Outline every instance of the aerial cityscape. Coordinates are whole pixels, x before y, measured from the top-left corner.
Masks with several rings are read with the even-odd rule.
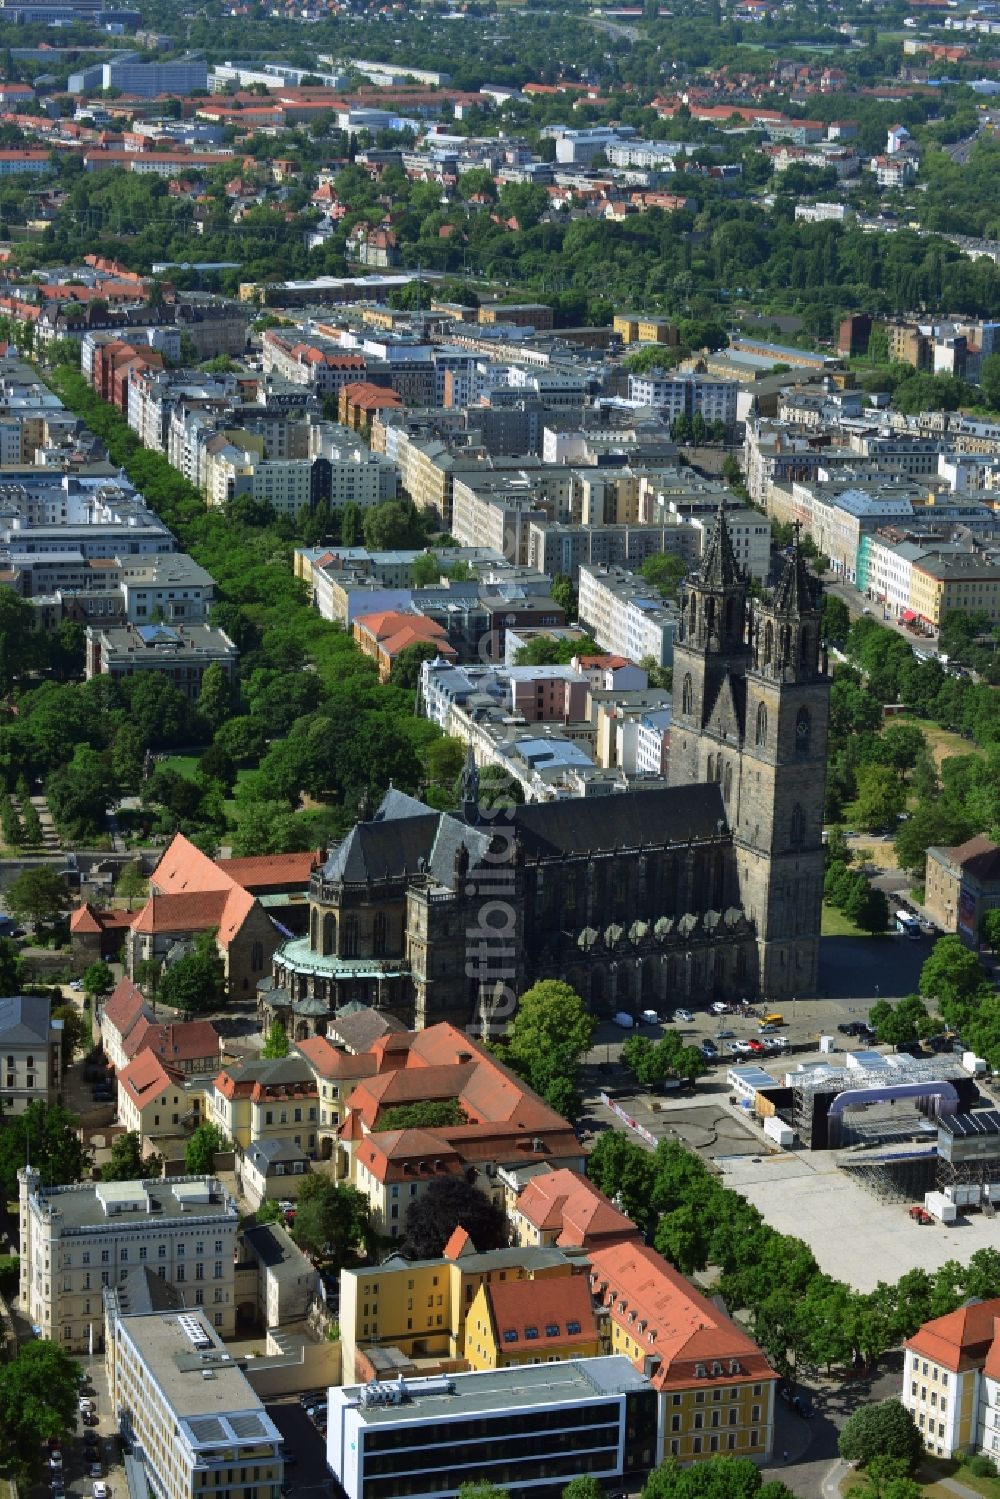
[[[0,1499],[1000,1499],[1000,0],[383,0],[0,0]]]

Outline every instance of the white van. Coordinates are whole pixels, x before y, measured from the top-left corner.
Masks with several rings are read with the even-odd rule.
[[[641,1014],[641,1019],[644,1023],[652,1025],[658,1024],[660,1020],[658,1013],[654,1010],[650,1009],[644,1009]]]
[[[615,1013],[613,1018],[615,1024],[624,1029],[632,1029],[634,1025],[633,1017],[627,1012],[621,1011]]]

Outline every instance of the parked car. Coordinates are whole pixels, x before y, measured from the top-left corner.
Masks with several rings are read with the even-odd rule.
[[[704,1057],[709,1060],[716,1060],[719,1054],[718,1049],[714,1042],[709,1039],[705,1039],[701,1044],[700,1048]]]
[[[867,1022],[861,1021],[852,1021],[839,1024],[837,1028],[839,1033],[850,1036],[857,1037],[874,1037],[874,1032]]]
[[[801,1394],[797,1394],[792,1397],[791,1404],[791,1408],[800,1416],[804,1419],[811,1419],[814,1413],[813,1406],[807,1397]]]
[[[720,1028],[716,1030],[715,1037],[716,1041],[723,1040],[727,1040],[731,1039],[735,1036],[735,1032],[731,1029],[727,1028]]]
[[[757,1055],[763,1054],[766,1049],[765,1044],[761,1041],[751,1037],[745,1044],[746,1049],[749,1053]]]
[[[104,1472],[100,1461],[91,1462],[89,1469],[89,1474],[91,1478],[100,1478]]]
[[[96,1414],[92,1412],[81,1415],[81,1419],[84,1425],[92,1428],[98,1424],[98,1418]]]
[[[48,1438],[47,1445],[50,1451],[61,1450],[61,1439],[57,1436],[53,1435]]]
[[[710,1004],[710,1013],[717,1015],[722,1015],[730,1013],[730,1006],[722,1001],[717,1001]]]
[[[766,1049],[769,1051],[783,1051],[788,1049],[790,1044],[787,1037],[778,1035],[768,1038]]]
[[[685,1023],[691,1023],[695,1020],[692,1012],[685,1008],[679,1008],[675,1010],[675,1019]]]
[[[93,1484],[93,1499],[108,1499],[108,1486],[105,1480],[95,1480]]]
[[[728,1043],[729,1052],[733,1055],[738,1057],[750,1055],[752,1051],[751,1042],[743,1040],[737,1040]]]
[[[62,1477],[52,1477],[50,1484],[50,1492],[54,1499],[64,1499],[65,1493],[65,1486]]]
[[[49,1459],[49,1465],[51,1469],[58,1471],[62,1469],[63,1463],[62,1455],[61,1451],[57,1449],[50,1452]]]

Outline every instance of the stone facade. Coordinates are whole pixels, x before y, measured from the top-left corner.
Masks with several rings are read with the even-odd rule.
[[[391,1011],[419,1028],[446,1019],[458,1025],[504,1023],[522,989],[542,978],[565,978],[598,1014],[666,1007],[685,999],[762,994],[775,999],[810,994],[817,983],[823,860],[821,837],[830,680],[820,638],[821,592],[795,545],[773,597],[751,603],[721,511],[698,577],[686,590],[677,645],[670,788],[498,809],[480,806],[477,769],[469,760],[460,814],[444,814],[393,790],[373,818],[363,818],[310,881],[310,935],[287,942],[275,953],[273,981],[260,994],[263,1021],[279,1015],[296,1039],[323,1030],[330,1016],[353,1002]]]

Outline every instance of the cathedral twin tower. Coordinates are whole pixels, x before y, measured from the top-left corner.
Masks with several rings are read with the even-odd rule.
[[[821,642],[822,586],[808,571],[796,535],[774,593],[766,598],[748,598],[748,583],[734,556],[722,507],[698,574],[683,588],[680,627],[674,650],[674,712],[671,730],[669,778],[674,787],[710,782],[719,784],[732,841],[736,901],[755,928],[758,953],[757,992],[775,998],[814,993],[817,985],[824,857],[822,839],[830,690],[825,649]]]

